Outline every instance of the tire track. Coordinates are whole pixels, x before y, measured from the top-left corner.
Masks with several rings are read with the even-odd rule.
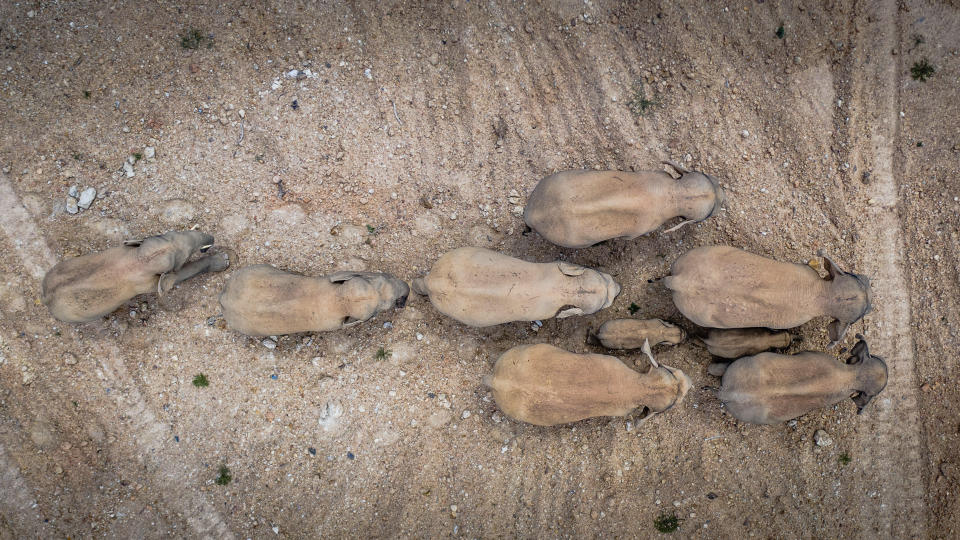
[[[880,3],[862,2],[855,6],[855,51],[851,59],[858,68],[852,70],[851,147],[851,164],[872,172],[872,181],[867,191],[877,204],[867,206],[863,237],[865,258],[862,263],[872,280],[875,310],[870,317],[870,341],[876,353],[884,357],[889,369],[888,386],[858,423],[858,442],[865,459],[867,484],[874,486],[859,500],[864,522],[874,529],[861,531],[862,537],[925,537],[925,508],[921,441],[910,302],[903,261],[904,247],[898,214],[898,192],[893,155],[898,125],[897,61],[891,53],[899,47],[899,37],[896,2],[887,1]]]
[[[159,422],[129,375],[116,345],[96,339],[95,347],[104,352],[96,359],[105,376],[104,385],[115,390],[111,392],[123,413],[132,419],[131,431],[125,432],[137,446],[137,457],[152,476],[152,483],[159,488],[167,504],[183,517],[201,538],[234,538],[224,520],[207,500],[194,490],[184,489],[190,482],[191,475],[179,453],[166,444],[172,437],[171,429]],[[34,278],[40,279],[57,261],[32,219],[13,189],[6,174],[0,176],[0,227],[7,236],[26,268]],[[1,507],[6,514],[7,503],[14,505],[12,509],[21,508],[25,500],[33,500],[28,489],[15,468],[7,462],[5,453],[0,446],[0,477],[6,502]],[[6,493],[9,484],[10,494]]]
[[[11,459],[2,443],[0,443],[0,511],[5,523],[14,527],[14,531],[24,537],[28,536],[26,531],[30,531],[32,536],[41,537],[47,536],[42,531],[46,530],[42,517],[32,491],[27,485],[20,472],[19,468]]]

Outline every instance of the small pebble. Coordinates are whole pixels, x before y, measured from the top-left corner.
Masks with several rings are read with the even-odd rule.
[[[71,197],[77,198],[79,195],[78,186],[74,185],[69,188],[68,195]]]
[[[416,334],[416,339],[419,341],[423,340],[423,334],[419,333]]]
[[[123,165],[123,171],[124,171],[127,178],[131,178],[134,177],[134,169],[132,164],[127,161],[125,161]]]
[[[265,347],[269,349],[275,349],[277,345],[277,343],[271,339],[265,339],[261,342],[264,347]]]
[[[144,150],[143,155],[145,159],[153,159],[155,156],[155,148],[151,146],[149,146],[144,148]]]
[[[349,460],[351,460],[355,459],[355,455],[352,452],[348,451],[346,455]]]
[[[466,419],[470,417],[471,416],[471,412],[468,410],[464,410],[462,413],[462,419]]]
[[[428,58],[429,63],[434,66],[438,65],[439,61],[439,57],[438,53],[432,53]]]
[[[80,211],[77,203],[77,200],[73,197],[68,197],[66,205],[66,211],[71,214],[76,214]]]

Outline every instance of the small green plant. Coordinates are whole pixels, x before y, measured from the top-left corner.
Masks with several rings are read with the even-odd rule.
[[[847,453],[843,453],[838,456],[838,461],[841,466],[844,466],[848,464],[852,461],[852,459]]]
[[[634,116],[637,117],[644,115],[649,109],[659,104],[657,101],[648,99],[647,98],[643,89],[642,81],[638,80],[634,83],[632,98],[627,104],[629,109]]]
[[[138,152],[133,154],[135,161],[139,161],[143,158],[143,154]]]
[[[775,34],[778,39],[783,39],[785,36],[785,29],[783,25],[781,24],[776,30]]]
[[[85,98],[89,99],[91,96],[91,92],[88,90],[84,90],[83,92],[84,98]]]
[[[631,303],[628,308],[629,313],[632,315],[636,314],[640,309],[640,307],[636,304],[632,302]]]
[[[671,533],[677,531],[679,528],[681,520],[674,514],[662,514],[654,519],[654,525],[657,531],[664,533]]]
[[[935,69],[925,57],[921,61],[915,62],[911,68],[911,75],[914,80],[924,82],[935,73]]]
[[[199,373],[193,378],[192,383],[195,387],[201,388],[209,386],[209,382],[207,377],[203,373]]]
[[[377,233],[377,227],[372,226],[368,224],[367,223],[366,228],[369,234],[373,235]]]
[[[923,147],[923,143],[922,141],[918,141],[916,144],[916,147]]]
[[[230,474],[230,470],[226,465],[221,465],[219,469],[219,475],[215,480],[215,484],[223,486],[228,485],[232,480],[232,475]]]
[[[191,29],[191,30],[181,35],[179,40],[182,48],[194,50],[198,49],[205,43],[208,49],[212,47],[212,40],[204,34],[204,32],[198,29]]]
[[[73,159],[77,161],[80,161],[82,158],[83,157],[81,153],[77,152],[73,152],[72,155]]]
[[[921,34],[917,33],[912,36],[914,41],[914,47],[915,47],[926,42],[924,38]]]
[[[384,361],[392,356],[392,350],[381,347],[375,352],[375,360],[380,361]]]

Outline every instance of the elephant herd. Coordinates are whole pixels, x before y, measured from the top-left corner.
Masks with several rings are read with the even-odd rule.
[[[860,411],[886,386],[887,369],[883,359],[871,355],[861,335],[844,363],[822,352],[808,351],[790,355],[766,351],[790,346],[794,338],[786,331],[819,317],[832,318],[827,327],[832,347],[842,340],[848,328],[872,310],[869,279],[843,270],[824,254],[825,278],[809,265],[777,261],[730,246],[715,245],[689,250],[673,263],[670,274],[660,280],[685,318],[708,329],[703,342],[718,359],[707,371],[723,378],[717,395],[728,411],[740,421],[765,424],[782,422],[851,397]],[[321,277],[309,277],[262,264],[244,267],[232,274],[220,296],[224,319],[230,329],[252,336],[334,331],[367,321],[385,310],[404,307],[410,291],[426,296],[437,311],[468,326],[476,327],[592,314],[611,306],[622,288],[609,274],[565,261],[535,263],[487,249],[464,246],[441,255],[427,274],[408,283],[386,273],[344,271]],[[484,380],[501,411],[514,419],[547,427],[592,417],[629,415],[641,408],[655,414],[679,405],[693,383],[683,371],[657,363],[650,345],[683,343],[688,337],[682,328],[660,320],[619,319],[608,321],[588,336],[590,341],[611,349],[642,349],[652,367],[642,374],[611,355],[572,353],[548,344],[521,344],[504,352]],[[679,215],[686,220],[676,227],[715,216],[724,202],[724,192],[716,178],[667,161],[679,178],[664,172],[564,171],[543,178],[529,196],[523,215],[526,224],[549,242],[578,249],[616,238],[632,239],[652,231]],[[201,273],[224,271],[231,263],[224,252],[208,253],[214,237],[197,231],[173,231],[96,253],[59,261],[43,278],[43,301],[57,320],[73,323],[90,322],[109,314],[137,294],[166,293],[182,281]],[[191,261],[196,251],[205,254]]]

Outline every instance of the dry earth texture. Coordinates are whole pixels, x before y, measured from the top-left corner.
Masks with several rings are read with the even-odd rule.
[[[960,233],[960,4],[914,0],[774,2],[454,2],[208,2],[0,2],[0,410],[0,537],[509,537],[654,537],[656,518],[675,516],[683,537],[956,537],[960,532],[960,394],[958,388]],[[683,405],[637,427],[636,419],[596,419],[549,429],[516,423],[500,414],[480,381],[501,353],[516,344],[548,342],[575,352],[601,351],[584,343],[588,328],[619,317],[660,318],[699,332],[678,314],[663,286],[647,284],[688,248],[726,243],[781,260],[805,262],[823,248],[844,267],[872,277],[875,310],[851,330],[864,334],[890,367],[890,386],[858,417],[850,400],[779,426],[746,426],[729,417],[714,396],[706,351],[694,342],[654,350],[659,361],[686,371],[696,383]],[[238,253],[240,265],[263,263],[316,276],[344,268],[387,271],[409,280],[427,271],[442,252],[471,244],[538,261],[562,259],[611,272],[625,289],[612,307],[591,316],[473,329],[441,316],[422,298],[344,332],[255,340],[224,329],[216,298],[230,272],[196,278],[167,294],[140,296],[101,321],[82,325],[58,324],[39,301],[41,277],[58,259],[108,248],[124,240],[195,225]],[[578,250],[556,248],[525,229],[517,213],[538,179],[564,168],[655,169],[668,157],[723,179],[729,201],[717,217],[682,229]],[[825,319],[800,327],[803,340],[791,350],[825,349]],[[66,203],[72,186],[96,188],[97,198],[76,214]],[[619,352],[620,359],[644,363],[639,352]]]

